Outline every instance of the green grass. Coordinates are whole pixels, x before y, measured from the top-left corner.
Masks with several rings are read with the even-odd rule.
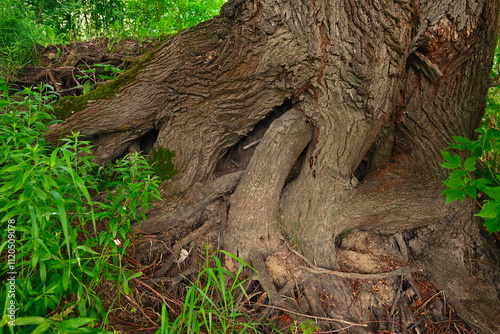
[[[265,326],[273,328],[271,324],[258,321],[251,317],[241,304],[237,303],[238,296],[243,296],[242,301],[248,301],[249,297],[245,289],[248,279],[241,278],[244,267],[256,271],[246,262],[225,251],[219,252],[232,258],[239,262],[240,266],[236,273],[226,270],[217,256],[206,256],[206,261],[198,275],[196,281],[192,283],[185,296],[183,307],[179,315],[170,320],[166,305],[162,306],[161,326],[156,334],[171,334],[184,333],[188,334],[205,333],[213,334],[238,333],[262,333],[261,329]],[[281,333],[277,330],[273,329],[275,333]],[[213,267],[209,264],[213,262]]]

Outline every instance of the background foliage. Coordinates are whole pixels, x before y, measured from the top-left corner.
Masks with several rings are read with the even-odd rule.
[[[217,14],[224,0],[206,0],[202,1],[188,0],[26,0],[29,10],[36,23],[44,26],[46,31],[51,29],[51,34],[57,35],[62,34],[74,38],[82,39],[98,36],[114,37],[137,36],[157,36],[174,33],[181,29],[187,28],[203,20],[209,19]]]
[[[56,44],[65,44],[78,40],[87,40],[93,38],[107,38],[116,40],[123,38],[163,38],[217,15],[225,0],[69,0],[3,0],[0,4],[0,75],[6,79],[15,75],[15,69],[27,64],[36,62],[36,45],[46,46]]]

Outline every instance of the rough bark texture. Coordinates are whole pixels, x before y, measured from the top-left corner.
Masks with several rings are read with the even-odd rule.
[[[149,220],[136,226],[138,230],[157,232],[168,229],[175,214],[187,221],[216,197],[236,189],[230,197],[226,223],[223,227],[223,244],[226,249],[250,261],[274,280],[274,288],[263,275],[262,285],[269,290],[286,287],[286,279],[305,282],[307,305],[302,310],[347,321],[366,321],[377,317],[377,306],[365,307],[353,291],[351,278],[333,274],[318,280],[318,274],[339,271],[338,236],[345,231],[360,230],[399,235],[398,250],[404,253],[407,243],[416,261],[461,315],[483,333],[500,333],[498,289],[491,271],[481,277],[472,275],[470,262],[487,248],[475,224],[472,202],[445,206],[439,181],[445,178],[440,152],[455,135],[471,136],[483,114],[492,56],[499,26],[498,0],[471,1],[347,0],[279,1],[236,0],[227,2],[218,17],[174,36],[128,74],[131,80],[115,91],[111,98],[88,102],[86,109],[74,115],[47,136],[52,142],[69,131],[79,131],[94,141],[99,161],[106,161],[123,154],[129,146],[152,133],[159,133],[155,144],[177,152],[175,164],[181,173],[163,186],[165,201]],[[192,191],[210,179],[224,155],[279,106],[284,114],[273,123],[260,141],[250,162],[237,164],[236,169],[245,169],[240,181],[220,182],[223,187],[204,192]],[[186,211],[185,205],[168,206],[183,199],[204,203]],[[333,296],[330,302],[321,304],[317,294],[329,290]],[[353,326],[352,332],[370,332],[364,326]],[[288,266],[283,272],[275,269],[286,262]],[[303,256],[287,246],[298,246]]]

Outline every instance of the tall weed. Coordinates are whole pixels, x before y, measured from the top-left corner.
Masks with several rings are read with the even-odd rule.
[[[15,220],[15,257],[14,270],[7,261],[0,269],[0,276],[5,277],[15,270],[15,296],[10,295],[6,285],[0,286],[2,317],[1,326],[12,329],[7,305],[16,304],[16,333],[46,332],[63,333],[76,332],[82,326],[105,326],[113,301],[103,299],[104,282],[117,298],[123,293],[131,293],[128,284],[130,279],[140,276],[141,272],[132,272],[125,267],[122,260],[133,237],[130,226],[133,221],[142,219],[153,201],[159,198],[158,179],[154,177],[151,169],[140,155],[127,156],[112,166],[102,167],[93,163],[89,142],[83,141],[77,133],[63,139],[60,146],[52,148],[39,137],[53,120],[50,114],[54,93],[45,94],[46,87],[22,90],[13,97],[8,96],[5,84],[0,83],[2,110],[0,114],[0,217],[2,240],[0,250],[3,256],[8,245],[8,228]]]

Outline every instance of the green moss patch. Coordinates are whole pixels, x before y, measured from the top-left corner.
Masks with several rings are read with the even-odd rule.
[[[146,160],[151,167],[152,167],[156,174],[162,181],[170,179],[180,172],[176,169],[172,162],[176,155],[174,151],[169,150],[162,147],[154,147],[148,154]]]

